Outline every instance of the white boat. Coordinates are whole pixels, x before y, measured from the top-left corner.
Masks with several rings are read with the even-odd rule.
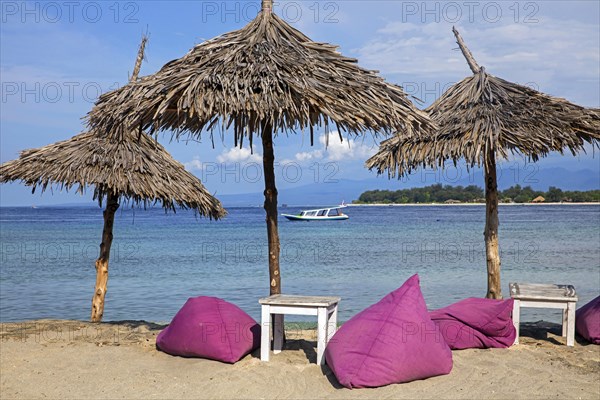
[[[303,210],[298,214],[280,214],[289,220],[294,221],[314,221],[337,220],[345,220],[350,217],[339,210],[348,206],[342,203],[341,205],[333,207],[319,209],[307,210]]]

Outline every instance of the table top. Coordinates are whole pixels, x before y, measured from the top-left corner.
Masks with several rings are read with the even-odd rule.
[[[515,299],[524,300],[537,300],[544,301],[542,300],[559,301],[576,301],[578,300],[574,286],[570,285],[540,284],[510,283],[509,285],[511,297]]]
[[[327,307],[338,303],[341,299],[340,297],[322,296],[311,296],[289,295],[280,294],[278,295],[274,295],[264,298],[259,299],[259,303],[263,305],[286,305],[293,306],[316,307]]]

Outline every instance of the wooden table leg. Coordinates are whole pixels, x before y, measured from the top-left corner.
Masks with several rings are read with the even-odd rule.
[[[561,336],[563,337],[567,337],[568,314],[568,305],[563,308],[562,311],[562,331]]]
[[[269,305],[261,305],[261,310],[261,361],[269,361],[270,346],[271,326],[271,318],[270,309]]]
[[[323,357],[327,341],[327,307],[319,307],[317,310],[317,316],[318,322],[317,331],[317,359],[316,361],[317,365],[321,365],[323,361]]]
[[[328,321],[327,342],[329,342],[337,330],[337,321],[338,307],[336,303],[333,307],[333,310],[329,316]]]
[[[567,317],[567,346],[574,346],[575,329],[576,307],[576,302],[567,302],[567,312],[566,310]]]
[[[513,317],[513,324],[515,328],[516,332],[516,336],[515,339],[514,344],[519,344],[520,326],[520,300],[514,299],[513,308],[512,319]]]
[[[273,351],[275,355],[281,352],[283,348],[284,314],[273,314],[273,322],[274,326],[273,335]]]

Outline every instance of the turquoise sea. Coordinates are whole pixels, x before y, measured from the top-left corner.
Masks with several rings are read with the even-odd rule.
[[[280,219],[282,285],[284,293],[341,296],[340,319],[346,320],[399,286],[411,275],[418,273],[428,308],[438,308],[464,298],[485,296],[486,287],[485,255],[483,242],[484,206],[403,206],[399,207],[352,207],[345,210],[351,219],[337,222],[291,222]],[[218,222],[197,218],[190,212],[166,213],[158,208],[146,210],[123,207],[117,213],[105,311],[105,321],[129,319],[168,322],[189,297],[201,295],[217,296],[235,303],[258,319],[260,315],[257,299],[268,294],[267,243],[263,208],[230,208],[228,218]],[[95,279],[94,261],[97,256],[102,228],[102,211],[97,207],[0,208],[0,322],[47,318],[88,320]],[[500,234],[503,292],[507,295],[509,281],[574,284],[582,305],[600,294],[600,206],[596,205],[500,206]],[[523,320],[545,319],[560,322],[559,314],[552,311],[529,309],[523,313]],[[289,207],[279,212],[295,212],[303,207]]]

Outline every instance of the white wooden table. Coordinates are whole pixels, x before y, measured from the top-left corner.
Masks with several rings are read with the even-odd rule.
[[[298,315],[310,315],[317,316],[318,325],[317,328],[317,364],[322,364],[324,351],[328,342],[336,331],[337,327],[337,318],[338,304],[341,299],[337,297],[309,296],[281,295],[274,295],[269,297],[258,299],[262,309],[261,318],[261,361],[269,361],[272,325],[274,326],[273,333],[273,349],[274,353],[278,353],[282,350],[283,344],[283,314]]]
[[[577,298],[575,288],[571,285],[534,284],[514,283],[510,283],[509,286],[511,296],[514,300],[513,313],[513,322],[516,329],[516,335],[515,344],[519,344],[520,308],[525,307],[562,309],[562,337],[566,336],[567,346],[574,346],[575,326],[575,314]]]

